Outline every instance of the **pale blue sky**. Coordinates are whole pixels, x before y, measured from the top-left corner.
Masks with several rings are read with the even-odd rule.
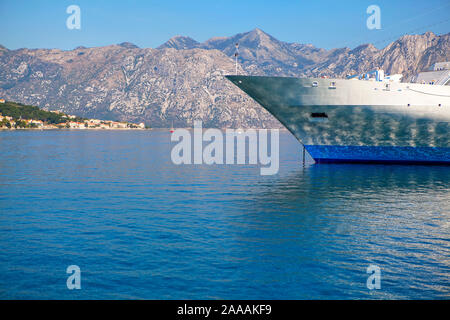
[[[251,30],[257,27],[279,39],[287,42],[310,43],[318,47],[329,48],[348,46],[353,47],[363,43],[373,43],[378,47],[382,47],[406,33],[421,33],[430,30],[438,34],[450,32],[450,2],[446,0],[368,0],[350,0],[270,1],[219,0],[161,1],[67,0],[0,0],[0,44],[12,49],[24,47],[31,48],[52,48],[71,49],[81,45],[86,46],[100,46],[129,41],[141,47],[156,47],[175,35],[187,35],[201,42],[215,36],[228,36]],[[81,7],[81,30],[70,30],[66,28],[66,8],[73,3]],[[366,26],[367,13],[366,8],[372,4],[377,4],[381,9],[381,30],[368,30]]]

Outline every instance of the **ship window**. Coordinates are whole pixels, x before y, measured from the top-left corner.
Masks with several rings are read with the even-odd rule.
[[[323,112],[319,112],[317,113],[311,113],[311,117],[314,118],[328,118],[327,114]]]

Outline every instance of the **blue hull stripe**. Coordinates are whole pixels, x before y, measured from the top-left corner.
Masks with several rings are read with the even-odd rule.
[[[402,147],[380,146],[373,147],[371,146],[331,146],[305,145],[306,149],[315,161],[319,163],[332,162],[347,162],[370,163],[403,163],[426,164],[450,164],[450,148],[416,147]]]

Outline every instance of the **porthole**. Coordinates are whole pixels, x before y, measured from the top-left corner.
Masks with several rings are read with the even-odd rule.
[[[314,113],[311,113],[311,117],[314,118],[328,118],[328,115],[326,113],[322,112],[318,112]]]

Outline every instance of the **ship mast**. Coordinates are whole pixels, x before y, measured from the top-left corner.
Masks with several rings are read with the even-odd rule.
[[[239,53],[239,45],[237,42],[235,45],[236,50],[235,51],[234,57],[235,55],[235,75],[238,75],[238,66],[237,61]]]

